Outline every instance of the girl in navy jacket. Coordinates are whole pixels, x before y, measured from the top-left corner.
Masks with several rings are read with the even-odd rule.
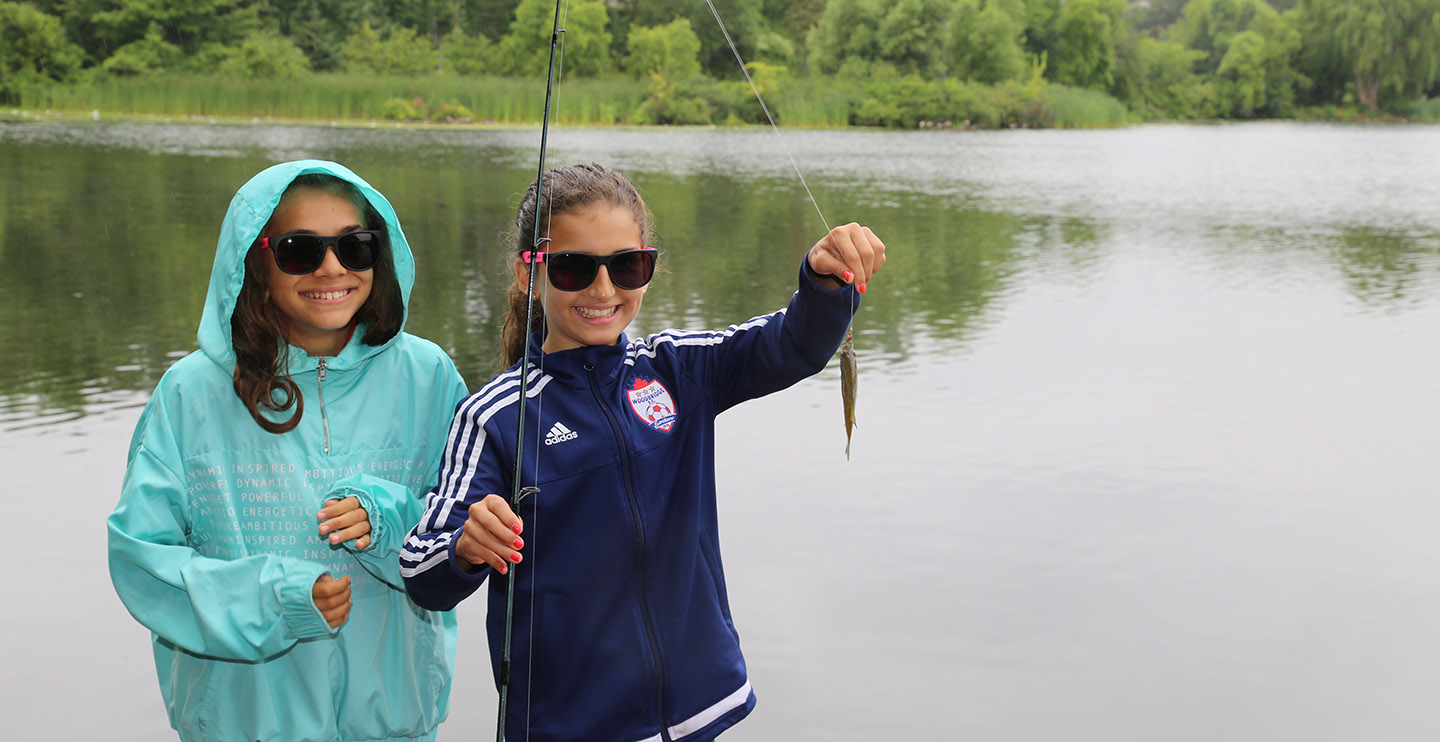
[[[489,575],[517,568],[507,739],[631,742],[712,739],[747,715],[756,703],[728,606],[718,541],[714,465],[714,416],[740,402],[769,394],[820,371],[842,342],[860,294],[885,261],[884,246],[870,229],[853,223],[832,230],[808,251],[789,307],[718,331],[667,331],[632,340],[622,331],[636,315],[655,265],[650,216],[637,190],[624,176],[593,163],[544,172],[544,202],[537,205],[534,184],[522,199],[516,223],[516,254],[504,346],[511,367],[462,403],[452,423],[439,480],[401,555],[401,573],[416,604],[446,611],[476,590]],[[498,684],[507,579],[491,580],[487,625]],[[512,491],[521,388],[526,396],[521,484],[538,488],[513,512],[504,494]],[[537,264],[535,326],[523,328],[529,269]],[[537,221],[547,228],[539,255],[529,244]],[[519,361],[528,341],[530,376],[521,384]]]

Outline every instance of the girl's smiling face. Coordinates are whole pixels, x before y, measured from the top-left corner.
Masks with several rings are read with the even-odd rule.
[[[629,290],[617,288],[610,279],[608,268],[601,267],[591,285],[578,291],[561,291],[549,285],[543,269],[536,274],[536,292],[543,304],[547,326],[547,334],[542,349],[549,353],[590,345],[610,345],[617,342],[621,333],[637,315],[645,292],[644,288]],[[604,255],[641,247],[643,243],[641,227],[629,209],[601,203],[556,215],[551,221],[546,252],[581,252]],[[517,279],[525,286],[527,264],[517,259],[515,265]]]
[[[281,271],[272,256],[267,256],[269,293],[271,299],[286,317],[287,341],[314,356],[333,356],[343,348],[349,336],[351,321],[370,295],[374,270],[351,271],[342,266],[333,249],[327,249],[323,264],[312,273],[293,275]],[[362,216],[349,200],[333,193],[312,189],[298,189],[284,196],[274,212],[266,231],[267,236],[301,233],[334,236],[364,228]]]

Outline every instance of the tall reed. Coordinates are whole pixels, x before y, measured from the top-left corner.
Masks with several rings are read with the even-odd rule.
[[[510,124],[539,123],[544,108],[544,87],[533,80],[511,78],[438,76],[410,78],[333,74],[317,74],[293,80],[247,80],[217,76],[173,75],[139,78],[101,78],[90,84],[48,84],[23,86],[20,92],[22,109],[74,112],[102,111],[115,114],[132,115],[331,120],[382,120],[388,100],[421,101],[430,111],[447,102],[468,108],[476,120]],[[619,123],[646,97],[645,84],[628,80],[580,78],[566,81],[556,113],[562,123],[574,125]]]

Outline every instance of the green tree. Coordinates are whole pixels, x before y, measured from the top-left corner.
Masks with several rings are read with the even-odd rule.
[[[0,102],[14,102],[19,83],[31,80],[68,81],[79,68],[82,51],[65,38],[60,19],[42,12],[30,5],[0,1]]]
[[[414,30],[409,28],[395,28],[385,40],[367,21],[345,43],[342,48],[346,70],[352,73],[409,76],[419,76],[435,73],[439,67],[439,52],[428,38],[418,36]]]
[[[233,44],[260,28],[259,6],[244,0],[147,0],[143,2],[87,2],[85,6],[96,9],[90,20],[103,47],[118,50],[135,41],[152,41],[149,47],[137,47],[133,55],[135,59],[159,48],[153,42],[161,42],[177,48],[185,55],[193,54],[209,43]]]
[[[1254,31],[1242,31],[1228,39],[1227,51],[1219,66],[1216,76],[1219,84],[1219,102],[1222,113],[1231,117],[1248,118],[1264,107],[1267,101],[1266,68],[1266,51],[1264,38]]]
[[[679,79],[700,74],[699,54],[700,41],[691,28],[689,19],[679,18],[665,25],[650,27],[631,27],[627,42],[627,55],[624,61],[624,69],[636,78],[658,73],[667,79]]]
[[[878,59],[893,64],[901,74],[917,74],[924,78],[938,78],[944,73],[945,30],[953,10],[953,0],[895,0],[885,13],[876,32]]]
[[[950,72],[958,78],[991,84],[1023,77],[1029,69],[1029,61],[1023,47],[1024,23],[996,2],[987,2],[982,11],[979,0],[960,0],[950,21],[947,46]]]
[[[782,63],[787,61],[770,55],[781,48],[774,33],[770,31],[762,11],[762,0],[711,0],[723,21],[731,39],[746,63],[764,60]],[[677,0],[681,11],[675,17],[687,17],[701,42],[700,62],[705,73],[719,79],[738,79],[743,75],[719,25],[706,3],[699,0]],[[657,0],[644,0],[647,4]]]
[[[1188,49],[1176,42],[1143,37],[1139,40],[1137,50],[1142,74],[1136,87],[1136,97],[1131,106],[1147,118],[1184,119],[1212,117],[1217,114],[1214,85],[1195,72],[1196,66],[1205,55],[1201,51]]]
[[[101,64],[101,69],[110,74],[121,76],[131,76],[176,68],[185,58],[184,51],[178,46],[167,41],[158,23],[153,23],[143,38],[130,42],[121,47]]]
[[[468,35],[461,27],[456,26],[443,38],[441,48],[445,68],[461,75],[474,76],[492,73],[500,67],[496,47],[485,34]]]
[[[1213,78],[1219,94],[1220,112],[1230,117],[1271,116],[1291,113],[1298,89],[1308,84],[1308,80],[1297,72],[1294,62],[1301,45],[1300,34],[1291,21],[1260,0],[1192,0],[1179,21],[1168,32],[1169,39],[1201,53],[1196,69],[1204,75]],[[1232,52],[1232,47],[1243,35],[1245,48]]]
[[[1348,75],[1357,101],[1373,110],[1381,106],[1382,96],[1415,97],[1435,84],[1440,66],[1440,0],[1302,0],[1297,7],[1305,51],[1303,55],[1305,71],[1322,80],[1333,79],[1332,69]],[[1336,100],[1341,92],[1332,90],[1328,95]]]
[[[301,49],[289,39],[268,33],[256,32],[246,37],[219,66],[219,73],[247,79],[271,79],[288,80],[303,77],[310,72],[309,59]]]
[[[549,64],[555,5],[549,0],[523,0],[516,9],[516,16],[508,32],[498,44],[499,56],[507,74],[529,76],[545,76]],[[580,76],[594,76],[610,69],[609,50],[612,36],[605,30],[608,20],[605,4],[599,0],[572,0],[564,20],[563,56],[564,73]]]
[[[1060,14],[1061,0],[1022,0],[1020,14],[1010,10],[1011,16],[1020,18],[1024,26],[1024,49],[1035,58],[1049,58],[1054,56],[1057,37],[1056,25]]]
[[[818,70],[825,73],[836,73],[847,60],[868,61],[879,58],[879,46],[874,32],[884,17],[884,10],[879,0],[829,0],[819,21],[806,38],[810,63]]]
[[[1112,20],[1102,7],[1102,0],[1071,0],[1063,5],[1056,23],[1057,39],[1054,55],[1050,60],[1056,81],[1078,87],[1101,90],[1109,89],[1114,80],[1116,53],[1112,32]]]
[[[1140,32],[1150,34],[1158,34],[1172,25],[1179,19],[1189,0],[1149,0],[1148,5],[1137,8],[1136,27]]]
[[[1207,74],[1215,74],[1226,55],[1233,37],[1261,23],[1275,20],[1279,15],[1261,0],[1191,0],[1184,8],[1182,16],[1168,31],[1168,38],[1190,48],[1204,52],[1205,56],[1201,63],[1201,70]]]

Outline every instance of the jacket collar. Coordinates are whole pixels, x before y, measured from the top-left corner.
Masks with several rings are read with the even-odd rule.
[[[538,331],[530,336],[529,345],[532,366],[541,366],[545,373],[566,386],[581,388],[588,386],[591,375],[605,382],[617,377],[623,372],[624,362],[629,341],[623,331],[616,344],[601,346],[584,346],[554,353],[545,353],[542,349],[544,334]]]

